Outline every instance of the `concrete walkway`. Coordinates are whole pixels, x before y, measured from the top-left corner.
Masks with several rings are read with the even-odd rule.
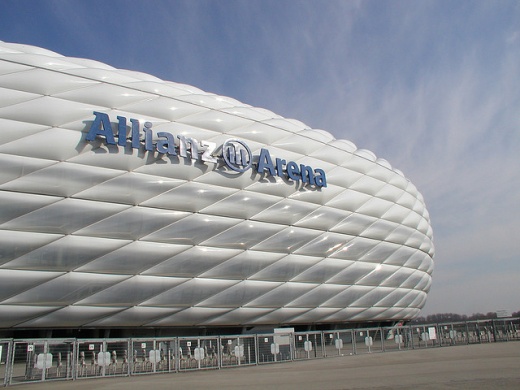
[[[314,360],[215,370],[101,379],[89,379],[73,381],[50,382],[11,386],[13,389],[52,390],[69,389],[79,390],[96,389],[119,390],[139,389],[150,390],[172,389],[195,390],[245,389],[249,390],[284,389],[318,389],[322,390],[359,389],[520,389],[520,342],[513,342],[434,348],[408,351],[379,353]]]

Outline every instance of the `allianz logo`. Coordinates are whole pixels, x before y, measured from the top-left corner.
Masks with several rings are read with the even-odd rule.
[[[222,146],[222,155],[213,155],[217,149],[217,143],[204,140],[200,141],[194,138],[181,135],[174,136],[171,132],[159,131],[154,135],[152,122],[144,122],[142,128],[139,120],[130,118],[130,129],[128,129],[127,118],[122,116],[117,116],[116,130],[115,135],[108,114],[94,111],[95,118],[92,123],[85,139],[90,142],[100,137],[104,138],[107,145],[129,146],[134,149],[141,149],[144,145],[144,150],[172,156],[177,156],[207,163],[219,163],[219,156],[226,166],[232,170],[241,173],[253,168],[260,174],[271,176],[278,176],[296,182],[300,181],[304,184],[320,188],[327,186],[326,175],[322,169],[314,169],[309,166],[279,158],[273,159],[267,149],[261,148],[259,156],[254,156],[248,146],[244,141],[236,139],[228,139]]]

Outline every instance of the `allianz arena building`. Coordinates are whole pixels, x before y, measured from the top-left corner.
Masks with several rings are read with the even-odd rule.
[[[326,131],[310,129],[303,123],[186,85],[164,81],[146,74],[119,69],[91,60],[70,58],[36,47],[0,42],[0,334],[79,331],[156,332],[245,330],[264,327],[336,327],[370,323],[390,324],[415,318],[425,303],[431,283],[434,250],[429,216],[422,197],[414,185],[386,161],[346,140],[336,139]]]

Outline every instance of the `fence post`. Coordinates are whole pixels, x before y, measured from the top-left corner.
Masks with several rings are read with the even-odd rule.
[[[326,350],[325,346],[326,342],[325,336],[323,331],[320,332],[321,342],[321,356],[323,359],[326,355]]]
[[[222,340],[221,336],[218,336],[217,339],[217,343],[218,345],[216,346],[217,352],[217,356],[218,364],[217,362],[218,369],[221,369],[222,367]]]
[[[12,339],[7,342],[7,349],[5,365],[6,365],[5,370],[5,374],[3,386],[7,386],[11,381],[12,372],[13,368],[13,362],[14,358],[13,347],[14,343]]]
[[[492,326],[494,342],[495,342],[499,341],[497,339],[497,332],[495,319],[492,319]]]
[[[255,360],[255,365],[259,365],[259,353],[258,348],[259,350],[258,335],[256,334],[254,334],[254,342]]]

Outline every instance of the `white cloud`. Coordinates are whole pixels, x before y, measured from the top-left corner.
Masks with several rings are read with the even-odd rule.
[[[520,292],[516,255],[519,251],[516,229],[520,216],[520,116],[517,111],[520,106],[520,42],[519,35],[520,5],[517,1],[419,2],[406,0],[389,3],[377,1],[329,1],[318,4],[313,1],[214,1],[95,2],[31,2],[36,18],[26,11],[22,0],[15,19],[10,7],[0,16],[2,40],[39,45],[64,54],[95,59],[119,67],[143,71],[165,79],[185,83],[265,108],[352,141],[360,148],[370,149],[406,174],[423,194],[432,219],[437,253],[433,288],[425,311],[456,311],[467,313],[505,308],[518,311],[516,299]]]

